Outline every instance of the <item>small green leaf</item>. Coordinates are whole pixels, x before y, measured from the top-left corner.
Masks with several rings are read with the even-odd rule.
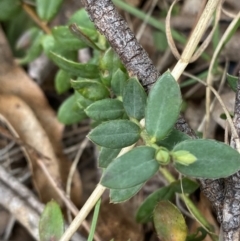
[[[95,27],[92,21],[90,20],[88,15],[85,9],[83,8],[81,8],[81,9],[74,13],[70,18],[68,22],[68,25],[75,23],[79,26],[84,28],[94,30],[96,32],[97,32]]]
[[[124,112],[123,103],[120,101],[116,99],[105,99],[94,102],[93,104],[92,104],[86,109],[85,110],[86,114],[92,119],[100,121],[112,120],[121,118],[123,116]]]
[[[172,152],[172,156],[174,161],[177,163],[179,163],[183,165],[187,166],[193,163],[197,160],[197,158],[189,152],[184,150],[180,150],[178,151]]]
[[[118,56],[111,47],[105,53],[103,57],[101,58],[100,63],[100,68],[102,75],[101,77],[102,81],[106,86],[110,86],[111,84],[112,76],[117,70],[118,69],[124,69],[124,68]]]
[[[170,161],[170,155],[168,151],[163,149],[159,149],[161,150],[158,150],[155,157],[159,164],[161,165],[165,165],[169,163]]]
[[[47,34],[49,35],[44,35],[41,42],[44,52],[47,56],[49,58],[53,60],[54,62],[54,59],[52,59],[52,52],[60,56],[64,56],[65,60],[66,58],[68,59],[75,60],[77,56],[75,51],[69,51],[66,47],[64,48],[57,42],[53,36],[54,35]],[[55,57],[54,55],[53,57]],[[68,71],[67,69],[66,71]]]
[[[121,148],[132,145],[133,144],[139,140],[140,136],[140,130],[139,126],[132,122],[128,120],[114,120],[112,121],[104,122],[91,131],[88,136],[90,139],[92,141],[98,145],[108,148],[111,148],[116,149]]]
[[[189,136],[182,132],[178,130],[174,129],[173,129],[166,138],[162,140],[157,142],[158,145],[161,146],[162,146],[168,149],[168,150],[172,150],[176,144],[178,144],[180,142],[191,139]]]
[[[227,75],[227,81],[229,85],[234,92],[238,91],[237,90],[238,77],[228,74]]]
[[[123,202],[128,200],[140,191],[140,190],[144,184],[145,183],[143,183],[136,186],[124,189],[110,189],[110,202],[113,203],[118,203]]]
[[[79,109],[76,104],[75,96],[73,95],[72,95],[63,102],[58,111],[58,117],[59,121],[67,125],[77,123],[86,118],[86,115],[84,111],[79,110]]]
[[[11,18],[15,16],[21,9],[21,3],[20,1],[12,0],[1,0],[0,3],[0,20],[2,21],[11,20]]]
[[[170,186],[173,192],[182,193],[182,191],[183,188],[183,192],[186,194],[190,194],[194,192],[199,188],[199,184],[197,182],[190,179],[186,177],[182,178],[182,179],[171,183]],[[182,189],[181,190],[181,185],[182,187]]]
[[[101,182],[102,185],[112,189],[124,189],[136,186],[145,182],[153,176],[159,169],[159,165],[154,158],[155,154],[155,149],[151,147],[145,146],[142,146],[135,148],[123,155],[115,159],[111,163],[104,172]]]
[[[154,192],[147,197],[137,211],[136,218],[137,222],[144,223],[145,223],[151,220],[153,215],[153,211],[155,207],[160,200],[169,200],[173,199],[174,195],[174,193],[170,186],[165,187],[161,188],[160,189]]]
[[[71,61],[53,52],[50,52],[50,57],[54,62],[59,67],[64,70],[72,74],[73,75],[78,76],[84,78],[95,78],[99,76],[98,67],[98,66],[91,64],[83,64]]]
[[[186,241],[203,241],[206,237],[208,233],[207,232],[203,227],[198,227],[196,233],[192,234],[187,236]],[[202,234],[199,234],[200,233]]]
[[[170,202],[168,201],[163,201],[159,202],[154,211],[153,217],[154,223],[155,228],[159,238],[163,241],[185,241],[188,233],[187,226],[184,218],[182,214],[177,207]]]
[[[39,231],[40,241],[59,241],[64,232],[64,221],[61,210],[58,204],[54,201],[49,201],[46,205],[40,219],[39,224]]]
[[[94,49],[101,50],[102,50],[101,47],[98,46],[88,35],[84,33],[83,29],[79,27],[74,23],[70,25],[69,28],[72,34],[77,37],[80,41],[84,43],[88,46]],[[94,32],[93,33],[94,35]]]
[[[105,168],[116,158],[119,153],[120,153],[121,149],[114,149],[102,147],[99,155],[98,162],[99,163],[99,167],[104,168]]]
[[[49,21],[53,19],[58,12],[60,8],[63,1],[64,0],[50,0],[52,1],[46,0],[36,0],[36,7],[37,13],[40,18],[45,21]]]
[[[140,84],[136,78],[130,78],[124,88],[123,95],[123,104],[125,109],[128,116],[134,118],[138,120],[140,120],[144,117],[145,113],[145,108],[146,104],[147,96],[143,88]]]
[[[120,69],[119,69],[113,74],[111,82],[111,88],[115,95],[118,96],[122,96],[123,94],[123,89],[125,85],[127,82],[128,77],[126,73],[125,73]]]
[[[76,37],[72,34],[67,26],[57,26],[52,29],[52,33],[57,43],[63,48],[65,48],[71,50],[76,50],[81,49],[87,47],[87,45],[82,41],[81,41]]]
[[[22,58],[18,60],[19,64],[26,64],[31,62],[35,59],[41,54],[42,50],[42,46],[41,44],[43,33],[42,31],[38,31],[38,33],[33,40],[31,45],[30,48],[28,48],[26,55]]]
[[[108,97],[109,96],[109,92],[105,86],[100,82],[96,80],[92,80],[88,79],[79,78],[76,80],[71,80],[71,84],[73,88],[79,92],[80,94],[86,98],[91,100],[94,101],[100,100]]]
[[[157,141],[161,140],[166,137],[173,127],[179,115],[182,100],[181,98],[181,94],[179,86],[169,71],[160,77],[152,88],[149,94],[147,102],[146,113],[146,129],[148,133],[152,137],[152,141]]]
[[[175,168],[181,173],[188,176],[199,178],[208,178],[212,179],[221,178],[227,177],[237,172],[240,168],[240,156],[238,152],[229,146],[223,143],[212,140],[199,139],[195,140],[187,140],[182,142],[178,144],[174,147],[173,151],[184,150],[188,151],[196,157],[197,161],[192,164],[188,166],[185,166],[178,163],[174,164]]]
[[[65,92],[71,88],[70,79],[71,78],[67,72],[63,70],[59,69],[55,77],[55,88],[58,94],[61,94]]]
[[[75,96],[76,102],[78,106],[81,110],[83,110],[93,103],[93,101],[89,99],[86,98],[77,91],[74,92]]]

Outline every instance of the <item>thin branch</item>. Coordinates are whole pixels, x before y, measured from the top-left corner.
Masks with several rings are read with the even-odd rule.
[[[27,3],[23,2],[22,5],[22,6],[24,10],[37,25],[47,34],[51,34],[51,30],[47,25],[47,24],[41,21],[41,20],[36,13]]]

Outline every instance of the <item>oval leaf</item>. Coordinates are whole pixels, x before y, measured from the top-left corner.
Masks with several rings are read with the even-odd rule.
[[[50,0],[52,1],[46,0],[36,0],[36,4],[37,12],[40,18],[45,21],[50,21],[58,12],[60,8],[63,1],[64,0]]]
[[[227,75],[227,81],[229,85],[234,92],[238,91],[237,90],[238,77],[228,74]]]
[[[124,113],[123,103],[120,101],[116,99],[102,99],[104,100],[100,100],[92,104],[86,109],[85,110],[86,114],[91,118],[95,120],[104,121],[108,120],[112,120],[117,119],[122,117]]]
[[[229,146],[223,143],[212,140],[199,139],[197,140],[187,140],[178,144],[174,147],[173,151],[183,150],[188,151],[198,159],[195,162],[188,166],[185,166],[178,163],[174,164],[176,169],[181,173],[188,176],[199,178],[208,178],[212,179],[221,178],[227,177],[237,172],[240,168],[240,156],[238,152]]]
[[[57,26],[52,29],[52,33],[56,42],[58,42],[60,46],[69,50],[76,50],[81,49],[87,47],[87,45],[82,41],[81,41],[76,37],[72,34],[67,26]]]
[[[192,139],[189,136],[182,132],[178,130],[174,129],[173,129],[166,138],[162,140],[157,142],[158,145],[161,146],[162,146],[168,149],[168,150],[172,150],[177,143],[187,140]]]
[[[111,88],[115,95],[118,96],[122,96],[123,94],[123,89],[125,85],[127,82],[128,77],[126,73],[125,73],[120,69],[119,69],[113,74],[111,82]]]
[[[184,217],[175,205],[168,201],[161,201],[156,207],[154,211],[153,219],[154,221],[154,225],[159,238],[163,241],[185,241],[187,236],[187,232],[188,232],[186,223]]]
[[[96,33],[97,31],[93,23],[89,18],[88,14],[84,8],[81,8],[81,9],[74,13],[70,18],[68,22],[68,25],[75,23],[79,26],[83,27],[84,28],[94,30]]]
[[[86,115],[84,111],[79,109],[76,104],[76,101],[74,95],[73,95],[69,97],[63,102],[58,111],[58,117],[59,121],[67,125],[77,123],[86,118]]]
[[[56,65],[62,69],[74,75],[84,78],[95,78],[99,76],[98,67],[97,65],[89,64],[83,64],[71,61],[59,55],[52,52],[49,53],[51,59],[53,60]]]
[[[124,69],[123,65],[118,56],[114,51],[112,48],[109,48],[100,60],[100,65],[99,65],[101,70],[102,76],[101,78],[103,83],[107,86],[110,86],[113,73],[114,73],[118,70],[116,69]]]
[[[59,241],[64,232],[64,222],[60,207],[59,206],[55,201],[49,201],[51,202],[47,203],[41,216],[39,223],[39,231],[40,241]]]
[[[144,184],[145,183],[143,183],[136,186],[130,188],[124,189],[110,189],[110,202],[113,203],[118,203],[123,202],[128,200],[132,197],[138,193]]]
[[[92,80],[79,78],[76,80],[71,80],[71,84],[74,89],[78,91],[81,95],[90,100],[95,101],[100,100],[109,96],[109,92],[105,86],[100,82],[96,80]]]
[[[132,145],[133,144],[139,140],[140,136],[140,130],[139,126],[132,122],[128,120],[112,120],[114,121],[105,122],[99,125],[89,133],[88,138],[89,136],[90,140],[99,145],[104,147],[116,149],[121,148]]]
[[[155,149],[151,147],[142,146],[136,148],[121,156],[117,158],[108,166],[103,175],[101,182],[102,185],[112,189],[124,189],[136,186],[145,182],[149,179],[158,171],[159,165],[155,159],[154,160],[155,154]]]
[[[166,186],[168,187],[164,187],[154,192],[148,196],[142,204],[137,211],[136,218],[137,222],[144,223],[151,221],[153,215],[153,211],[155,207],[160,200],[169,200],[173,199],[174,195],[174,193],[170,186]]]
[[[60,69],[57,73],[55,79],[55,88],[58,94],[61,94],[65,92],[71,88],[70,79],[70,77],[68,73],[67,72]]]
[[[157,81],[151,90],[147,101],[146,114],[146,129],[149,135],[151,136],[153,141],[160,140],[166,137],[173,127],[179,115],[180,110],[182,101],[180,89],[178,84],[173,77],[169,71],[161,76]]]
[[[120,153],[121,149],[114,149],[102,147],[99,155],[98,162],[99,167],[104,168],[105,168],[116,158],[119,153]]]
[[[123,104],[125,109],[128,116],[134,118],[138,120],[140,120],[144,117],[145,113],[145,108],[146,104],[147,96],[143,88],[140,84],[136,78],[130,78],[124,88],[123,95]]]

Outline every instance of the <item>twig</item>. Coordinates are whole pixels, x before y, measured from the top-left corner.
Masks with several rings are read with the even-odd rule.
[[[106,189],[106,187],[105,187],[100,184],[99,183],[88,199],[73,221],[70,225],[69,227],[63,235],[60,240],[61,241],[68,241],[76,231],[88,215],[99,199],[102,195]],[[118,156],[118,157],[124,154],[132,149],[135,145],[136,144],[133,145],[122,149]]]
[[[42,22],[34,10],[27,4],[23,2],[22,5],[22,6],[24,10],[31,18],[46,34],[51,34],[51,30],[50,29],[46,24]]]
[[[85,148],[89,141],[87,138],[85,138],[79,147],[79,149],[77,153],[73,162],[72,163],[68,176],[66,187],[66,195],[69,199],[70,198],[71,188],[72,179],[75,171],[76,171],[77,165],[82,154]],[[68,214],[68,215],[70,219],[69,211]]]
[[[235,27],[240,18],[240,11],[228,27],[226,31],[224,33],[220,41],[215,50],[212,58],[210,64],[207,79],[206,84],[207,82],[208,87],[206,90],[206,122],[205,129],[204,133],[203,133],[206,138],[207,135],[209,126],[210,118],[210,111],[211,93],[210,87],[212,84],[212,73],[215,62],[220,52],[227,40],[231,32]]]
[[[38,201],[26,187],[21,184],[18,180],[7,173],[4,168],[0,166],[0,204],[10,212],[28,231],[34,239],[39,240],[38,232],[38,228],[39,218],[44,206]]]

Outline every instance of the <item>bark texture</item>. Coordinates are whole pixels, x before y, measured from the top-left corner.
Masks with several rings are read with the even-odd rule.
[[[81,0],[86,9],[91,19],[99,31],[101,33],[106,37],[112,47],[119,56],[121,60],[130,74],[137,76],[141,84],[149,90],[160,75],[156,68],[153,64],[148,55],[136,39],[135,36],[128,26],[126,22],[117,11],[111,0]],[[221,222],[222,218],[222,208],[224,195],[223,182],[222,180],[200,180],[203,192],[211,202],[217,212],[218,218]],[[177,129],[187,134],[193,138],[197,138],[195,133],[189,126],[183,117],[181,115],[176,124]]]
[[[222,224],[223,234],[224,241],[239,241],[240,239],[240,171],[238,171],[238,172],[231,176],[225,179],[225,196],[223,210],[223,220]],[[238,81],[236,97],[235,102],[234,117],[233,122],[238,134],[239,137],[240,135],[240,72]],[[231,146],[236,149],[236,144],[234,139],[232,137],[231,142]]]

